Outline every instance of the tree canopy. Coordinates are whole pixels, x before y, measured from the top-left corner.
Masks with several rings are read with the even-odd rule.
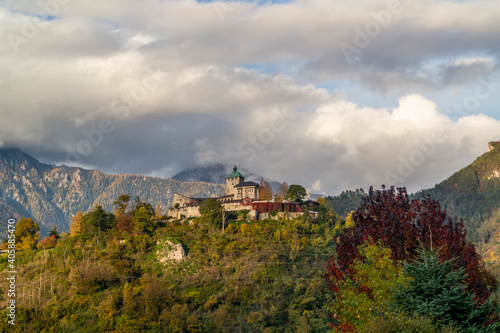
[[[466,276],[464,268],[454,269],[453,259],[441,262],[438,250],[420,248],[418,252],[418,259],[404,265],[404,273],[410,278],[394,295],[395,302],[406,312],[422,316],[430,317],[435,323],[458,326],[465,332],[497,332],[500,327],[497,322],[485,327],[488,317],[492,313],[493,307],[491,298],[481,304],[476,300],[476,296],[469,290],[466,282]]]
[[[387,189],[375,191],[371,188],[358,209],[352,213],[351,218],[353,226],[343,230],[339,237],[337,248],[337,255],[330,258],[327,264],[327,282],[334,295],[334,300],[341,298],[340,289],[347,279],[353,279],[355,272],[353,265],[363,258],[359,248],[367,241],[377,241],[390,250],[393,263],[413,261],[418,255],[418,250],[421,245],[429,247],[440,247],[439,257],[442,262],[455,258],[452,263],[454,270],[463,269],[468,290],[474,294],[480,304],[484,303],[490,296],[497,286],[496,280],[485,268],[480,256],[476,251],[474,245],[466,240],[466,234],[462,222],[448,217],[438,202],[427,196],[420,199],[410,200],[405,188],[393,188]],[[374,291],[367,285],[364,292],[371,295]]]
[[[215,199],[211,198],[203,201],[200,205],[199,211],[203,219],[207,222],[213,226],[217,228],[221,227],[222,223],[223,213],[223,208],[221,202]]]
[[[292,184],[288,189],[285,199],[289,201],[296,201],[300,202],[307,196],[307,192],[305,188],[300,185]]]
[[[16,223],[16,228],[14,233],[16,241],[16,249],[35,249],[37,245],[39,238],[39,232],[40,230],[38,224],[30,218],[22,218]]]

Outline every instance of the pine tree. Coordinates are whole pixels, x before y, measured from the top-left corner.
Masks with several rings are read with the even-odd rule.
[[[422,248],[418,251],[419,256],[417,260],[410,263],[405,263],[404,270],[405,274],[412,278],[405,286],[401,285],[398,291],[394,295],[395,302],[410,314],[428,317],[436,323],[447,325],[452,324],[461,328],[463,332],[497,332],[500,327],[496,323],[487,327],[483,326],[492,312],[492,306],[491,297],[482,304],[477,303],[475,294],[469,290],[468,285],[464,283],[466,276],[463,268],[453,269],[453,259],[442,262],[439,259],[439,250],[429,250]]]
[[[55,225],[54,225],[53,229],[50,231],[49,236],[54,236],[56,240],[60,238],[60,235]]]

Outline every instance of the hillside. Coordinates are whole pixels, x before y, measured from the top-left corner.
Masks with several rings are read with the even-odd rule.
[[[178,221],[164,223],[153,233],[120,233],[113,229],[106,235],[84,235],[61,238],[56,247],[48,250],[18,252],[15,264],[18,269],[16,284],[19,291],[17,298],[16,326],[12,327],[4,320],[0,321],[0,331],[25,332],[294,332],[330,332],[328,303],[329,293],[325,282],[326,262],[334,250],[333,240],[337,234],[329,223],[317,224],[306,218],[293,220],[268,220],[255,223],[244,221],[232,221],[224,233],[198,220],[190,225]],[[7,254],[0,256],[0,272],[7,270]],[[1,317],[6,318],[6,298],[0,301]],[[0,280],[0,290],[8,290],[7,279]],[[169,255],[174,250],[179,253],[178,260]]]
[[[477,158],[473,163],[457,172],[450,177],[433,188],[424,192],[439,200],[449,215],[463,219],[468,233],[468,238],[477,244],[487,256],[496,261],[496,257],[500,258],[500,252],[496,250],[498,246],[500,229],[500,145],[496,145],[493,149]]]
[[[133,197],[139,196],[144,200],[154,205],[159,204],[164,211],[168,208],[174,193],[178,193],[190,196],[220,196],[223,192],[223,186],[201,182],[184,182],[176,180],[129,174],[125,175],[109,175],[96,170],[88,170],[74,167],[47,165],[16,149],[0,149],[0,190],[2,194],[0,201],[0,219],[5,221],[9,218],[23,216],[32,218],[40,224],[42,231],[47,231],[55,224],[60,231],[68,230],[71,217],[79,211],[86,212],[96,205],[101,205],[108,211],[113,211],[113,203],[120,194],[127,194]]]

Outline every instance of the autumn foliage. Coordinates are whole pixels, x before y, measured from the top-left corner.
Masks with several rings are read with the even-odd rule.
[[[54,248],[57,244],[57,239],[55,235],[53,235],[51,236],[45,237],[45,238],[38,242],[38,248],[43,250],[48,249]]]
[[[455,258],[454,263],[455,269],[463,268],[466,274],[468,286],[475,295],[480,303],[484,302],[496,287],[496,280],[484,267],[483,263],[473,244],[466,240],[466,233],[462,221],[451,219],[441,207],[439,202],[428,197],[410,200],[405,188],[393,188],[387,189],[383,186],[382,190],[375,191],[371,187],[367,197],[363,199],[361,206],[351,215],[355,226],[344,230],[339,239],[336,257],[331,257],[328,262],[327,282],[331,290],[339,296],[340,287],[345,279],[352,279],[354,274],[353,263],[363,259],[359,252],[362,245],[370,241],[377,241],[390,250],[394,262],[410,261],[417,256],[417,251],[421,245],[431,248],[441,247],[440,259],[444,261]],[[372,294],[368,287],[361,286],[366,289],[367,294]]]

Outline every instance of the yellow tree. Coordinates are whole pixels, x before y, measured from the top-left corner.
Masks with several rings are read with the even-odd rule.
[[[361,255],[362,259],[356,259],[350,267],[350,277],[346,278],[338,284],[338,289],[332,307],[332,312],[334,317],[338,322],[338,327],[348,331],[353,329],[372,319],[379,314],[389,315],[392,310],[390,305],[393,300],[393,295],[394,289],[401,285],[406,285],[410,278],[403,273],[402,264],[393,262],[390,249],[383,247],[381,243],[376,244],[367,242],[358,248]]]
[[[69,232],[70,236],[76,236],[80,234],[81,234],[82,226],[82,219],[84,215],[82,212],[77,212],[72,218],[72,222],[70,226]]]
[[[14,233],[16,240],[16,248],[26,250],[31,249],[35,249],[39,239],[39,228],[38,224],[29,218],[21,218],[16,225],[16,229]]]

